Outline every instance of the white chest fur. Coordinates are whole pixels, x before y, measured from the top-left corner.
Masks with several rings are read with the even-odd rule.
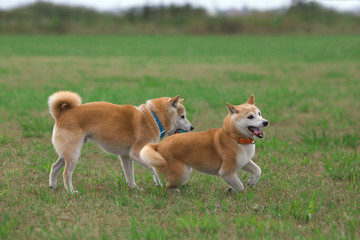
[[[255,151],[255,144],[238,144],[239,148],[238,152],[237,159],[238,170],[242,168],[244,166],[254,157]]]

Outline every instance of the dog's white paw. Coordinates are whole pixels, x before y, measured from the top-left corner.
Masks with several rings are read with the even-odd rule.
[[[233,188],[231,186],[228,190],[229,193],[233,194],[237,194],[238,192]]]
[[[234,194],[239,194],[244,192],[244,189],[240,191],[238,191],[232,187],[231,186],[228,190],[229,193]]]
[[[128,190],[144,191],[144,189],[139,187],[136,185],[134,186],[128,186]]]
[[[176,194],[174,193],[180,193],[180,190],[177,188],[170,188],[166,190],[168,191],[168,192]]]
[[[57,185],[57,182],[50,179],[49,182],[49,188],[52,189],[56,189]]]
[[[251,188],[255,186],[258,182],[258,179],[256,179],[250,178],[252,179],[248,180],[247,184],[249,188]]]

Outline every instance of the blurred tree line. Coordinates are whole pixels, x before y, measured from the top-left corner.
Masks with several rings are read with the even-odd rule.
[[[290,8],[276,11],[259,12],[255,11],[240,11],[235,13],[221,13],[214,15],[209,15],[205,9],[194,7],[190,5],[148,6],[132,8],[119,12],[98,12],[92,9],[59,5],[43,2],[37,2],[31,5],[20,7],[10,10],[0,11],[0,33],[15,34],[87,34],[91,35],[104,34],[283,34],[287,33],[304,34],[360,34],[360,18],[359,14],[341,13],[325,8],[318,3],[295,0]]]

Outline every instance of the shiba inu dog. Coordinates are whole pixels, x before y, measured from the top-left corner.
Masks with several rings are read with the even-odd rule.
[[[157,143],[165,134],[172,135],[179,129],[186,131],[190,131],[194,129],[190,122],[186,119],[186,112],[184,106],[180,103],[184,100],[178,96],[171,98],[165,97],[149,100],[144,104],[137,107],[129,105],[117,105],[106,102],[96,102],[81,104],[81,99],[78,94],[67,91],[59,91],[49,97],[48,102],[50,113],[55,120],[52,138],[52,142],[56,151],[59,156],[58,160],[52,165],[49,180],[50,188],[55,188],[57,183],[57,176],[61,168],[65,166],[63,177],[66,190],[73,192],[72,177],[73,172],[80,156],[82,146],[89,140],[93,140],[106,151],[113,154],[119,155],[128,185],[132,188],[136,187],[134,176],[133,161],[152,171],[153,169],[145,164],[140,158],[139,154],[141,149],[148,143]]]
[[[203,173],[221,176],[230,186],[229,192],[242,192],[244,187],[237,175],[237,171],[241,169],[253,174],[247,185],[251,187],[257,184],[261,175],[261,170],[252,160],[255,153],[255,137],[262,138],[265,136],[260,128],[268,126],[269,122],[262,117],[260,111],[255,105],[255,98],[252,94],[245,104],[234,106],[226,102],[229,114],[225,117],[223,127],[219,129],[212,129],[208,131],[173,135],[160,143],[154,144],[148,144],[141,150],[140,155],[141,159],[149,165],[154,167],[158,180],[164,178],[167,188],[187,184],[190,174],[192,168]]]

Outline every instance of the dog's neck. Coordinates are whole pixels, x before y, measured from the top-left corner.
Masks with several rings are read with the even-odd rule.
[[[153,116],[158,126],[160,133],[160,139],[161,139],[165,136],[166,132],[157,116],[156,115],[152,110],[151,113]]]
[[[161,131],[162,131],[160,126],[162,126],[163,130],[166,132],[170,131],[169,130],[170,125],[171,125],[166,117],[159,111],[157,111],[157,107],[152,103],[150,102],[152,101],[147,101],[146,103],[146,107],[147,109],[150,113],[157,124],[158,128],[159,126],[160,134],[162,135]]]
[[[246,145],[251,144],[255,144],[255,140],[252,138],[248,138],[234,137],[229,134],[229,136],[239,144],[243,144]]]
[[[230,119],[228,118],[230,117],[226,117],[224,120],[223,131],[228,135],[235,141],[240,144],[254,144],[255,142],[254,138],[253,137],[249,137],[242,133],[232,124]]]

